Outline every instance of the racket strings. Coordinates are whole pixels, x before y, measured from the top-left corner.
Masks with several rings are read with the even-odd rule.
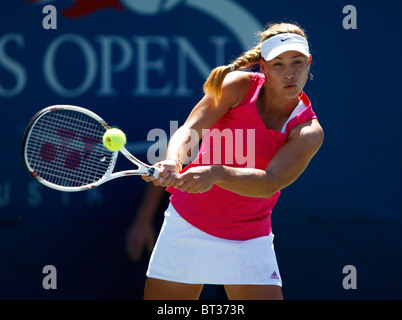
[[[29,163],[34,172],[41,178],[51,183],[66,187],[76,187],[91,184],[103,178],[108,171],[113,161],[113,153],[105,148],[102,143],[102,139],[105,129],[100,123],[86,114],[70,110],[58,110],[46,113],[35,122],[32,128],[26,144],[26,156]]]

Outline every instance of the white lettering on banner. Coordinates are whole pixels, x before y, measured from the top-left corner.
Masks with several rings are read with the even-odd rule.
[[[20,49],[25,47],[25,40],[23,35],[14,33],[10,33],[0,37],[0,68],[5,70],[12,74],[15,79],[15,85],[10,88],[5,88],[0,79],[0,97],[14,97],[20,94],[24,89],[26,85],[27,81],[27,74],[25,69],[22,64],[18,62],[9,56],[6,51],[6,47],[8,44],[15,43]]]
[[[92,85],[97,73],[97,56],[91,44],[83,37],[75,34],[66,34],[57,38],[51,43],[46,52],[44,58],[44,75],[49,86],[59,95],[65,97],[77,97],[83,95],[90,87]],[[80,50],[84,58],[86,67],[84,79],[79,87],[74,89],[67,89],[62,85],[56,72],[56,56],[60,46],[67,42],[74,43]],[[75,57],[72,57],[72,61],[63,61],[69,64],[74,63]]]
[[[40,206],[42,202],[41,185],[32,179],[28,184],[27,187],[27,204],[31,207],[35,208]]]
[[[208,76],[211,69],[195,49],[190,43],[189,40],[183,37],[174,37],[174,41],[180,49],[178,56],[178,86],[176,94],[178,96],[189,96],[192,92],[186,87],[187,81],[187,60],[191,61],[193,65],[198,71],[202,78],[206,79]],[[215,46],[217,52],[221,51],[219,44],[215,41]],[[216,65],[220,65],[224,62],[216,59]]]
[[[61,200],[60,204],[64,207],[66,207],[70,205],[70,193],[66,192],[61,192]]]
[[[170,78],[163,87],[151,90],[149,80],[150,70],[155,70],[160,77],[165,76],[166,63],[165,56],[169,49],[169,42],[167,38],[162,36],[152,36],[144,37],[142,36],[133,38],[137,46],[138,57],[136,69],[137,79],[137,88],[132,92],[136,96],[153,96],[155,97],[168,96],[173,87],[173,83]],[[148,59],[149,55],[149,47],[153,44],[159,47],[158,53],[160,53],[157,59],[152,60]]]
[[[209,63],[193,45],[188,38],[181,36],[168,37],[164,36],[133,36],[129,39],[115,35],[99,35],[94,38],[99,45],[99,53],[96,49],[97,46],[84,37],[77,34],[65,34],[55,38],[47,47],[43,55],[43,72],[46,83],[53,92],[62,97],[71,98],[79,97],[87,93],[94,85],[98,75],[100,86],[94,93],[101,97],[112,97],[118,95],[119,91],[113,86],[113,81],[117,74],[132,69],[128,77],[134,80],[133,88],[130,93],[134,96],[149,97],[187,97],[192,95],[193,91],[189,88],[188,81],[189,72],[188,68],[190,64],[202,80],[208,76],[212,66],[225,64],[225,47],[231,39],[225,36],[208,37],[209,44],[214,51],[214,61]],[[27,83],[27,73],[23,65],[11,57],[6,51],[6,44],[15,43],[21,48],[25,48],[25,39],[23,35],[11,33],[0,37],[0,69],[7,71],[15,78],[15,85],[9,89],[0,81],[0,97],[13,97],[22,93]],[[65,75],[56,69],[60,64],[61,54],[67,48],[73,53],[66,60],[64,56],[63,64],[71,65],[72,69],[79,58],[83,58],[84,67],[75,73],[78,84],[75,88],[68,87],[64,84],[70,75]],[[169,64],[177,67],[176,72],[166,72]],[[172,62],[172,52],[177,54]],[[155,87],[157,82],[159,87]]]
[[[87,93],[94,85],[95,81],[99,80],[99,88],[95,88],[95,95],[102,97],[112,97],[121,93],[112,85],[116,75],[130,69],[129,79],[135,78],[136,82],[129,92],[134,96],[153,97],[186,97],[191,96],[193,92],[188,86],[188,75],[187,68],[190,62],[202,79],[206,78],[211,67],[224,64],[227,60],[224,53],[225,46],[229,41],[230,37],[224,36],[209,36],[205,42],[199,45],[210,52],[215,49],[215,61],[207,61],[186,37],[180,36],[170,38],[166,36],[133,36],[129,39],[116,35],[99,35],[94,37],[100,47],[93,44],[87,39],[78,35],[70,34],[64,34],[56,38],[45,47],[45,52],[42,53],[44,78],[51,90],[57,95],[68,98],[79,97]],[[233,0],[182,0],[156,1],[120,0],[121,4],[127,9],[135,14],[156,16],[160,14],[165,14],[179,6],[195,10],[216,21],[226,28],[236,41],[244,50],[254,46],[254,33],[264,28],[254,15]],[[27,68],[31,65],[35,65],[40,61],[32,61],[33,57],[38,57],[38,52],[32,53],[34,48],[25,48],[25,36],[21,34],[11,33],[0,36],[0,72],[5,71],[6,76],[0,75],[0,97],[15,97],[22,93],[27,84]],[[59,57],[60,47],[65,44],[78,47],[78,55],[73,54],[63,62],[73,67],[78,58],[84,57],[85,66],[79,69],[74,76],[57,73],[55,60]],[[47,14],[42,21],[42,27],[46,30],[58,28],[57,21],[57,8],[51,4],[43,7],[42,13]],[[19,47],[29,51],[29,59],[26,68],[11,55],[5,48],[7,44],[15,42]],[[343,20],[345,28],[355,28],[356,14],[353,6],[345,6],[344,13],[352,12]],[[148,45],[155,45],[155,39],[159,50],[157,57],[149,55]],[[76,79],[79,84],[74,88],[69,88],[63,85],[66,80]],[[177,72],[166,71],[168,65],[177,67]],[[176,59],[172,61],[172,52],[177,48]],[[120,50],[121,56],[115,56],[115,47]],[[159,78],[155,80],[151,75],[156,73]],[[31,79],[38,79],[38,75],[33,75]],[[138,51],[134,58],[134,49]],[[212,48],[207,47],[212,43]],[[43,2],[52,2],[48,0]]]
[[[100,43],[101,47],[101,56],[100,61],[102,66],[100,72],[101,88],[97,91],[97,95],[102,96],[115,96],[118,92],[113,87],[113,74],[121,72],[127,69],[132,61],[133,57],[132,49],[129,41],[121,36],[115,36],[99,36],[95,39]],[[117,63],[113,64],[114,57],[113,54],[113,46],[117,46],[121,52],[121,60]]]
[[[29,180],[26,185],[26,204],[31,208],[37,208],[48,204],[49,199],[53,197],[53,201],[57,202],[57,200],[54,200],[54,196],[50,195],[50,196],[43,191],[48,190],[43,188],[41,184],[34,180]],[[17,187],[13,186],[11,181],[5,180],[0,182],[0,208],[8,208],[11,204],[11,195],[16,193],[21,194],[21,189],[20,185]],[[84,193],[85,198],[82,203],[85,203],[87,207],[93,207],[100,206],[104,204],[104,200],[100,188],[94,188]],[[74,205],[74,201],[70,201],[70,193],[66,192],[61,192],[59,202],[61,206],[66,207]]]
[[[89,206],[94,206],[98,205],[99,206],[103,204],[103,199],[100,188],[93,188],[95,189],[88,190],[86,203],[88,207]]]

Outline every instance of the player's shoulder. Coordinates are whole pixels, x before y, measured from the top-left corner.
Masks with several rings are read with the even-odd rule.
[[[239,71],[233,71],[228,74],[225,78],[222,87],[222,97],[228,97],[231,101],[231,106],[233,107],[237,105],[242,101],[249,91],[253,80],[253,74],[249,72]]]
[[[224,78],[223,86],[237,87],[246,86],[252,83],[253,73],[249,72],[241,71],[233,71],[226,75],[225,80]]]
[[[317,119],[311,119],[298,124],[292,130],[287,140],[294,140],[298,139],[303,141],[303,143],[311,145],[318,148],[322,145],[324,138],[324,131]]]

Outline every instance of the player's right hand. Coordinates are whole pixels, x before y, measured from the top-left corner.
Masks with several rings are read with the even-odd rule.
[[[155,180],[155,178],[143,175],[142,179],[148,182],[152,182],[156,186],[160,186],[167,187],[172,186],[175,182],[178,175],[181,170],[181,165],[178,161],[174,160],[162,160],[153,166],[159,170],[159,176]]]

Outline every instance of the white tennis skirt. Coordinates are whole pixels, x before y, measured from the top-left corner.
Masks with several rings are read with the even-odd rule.
[[[274,234],[244,241],[238,241],[228,240],[212,236],[196,228],[183,219],[170,204],[165,213],[165,218],[157,241],[151,256],[147,273],[147,277],[177,282],[195,284],[238,284],[261,285],[282,285],[273,245]]]

